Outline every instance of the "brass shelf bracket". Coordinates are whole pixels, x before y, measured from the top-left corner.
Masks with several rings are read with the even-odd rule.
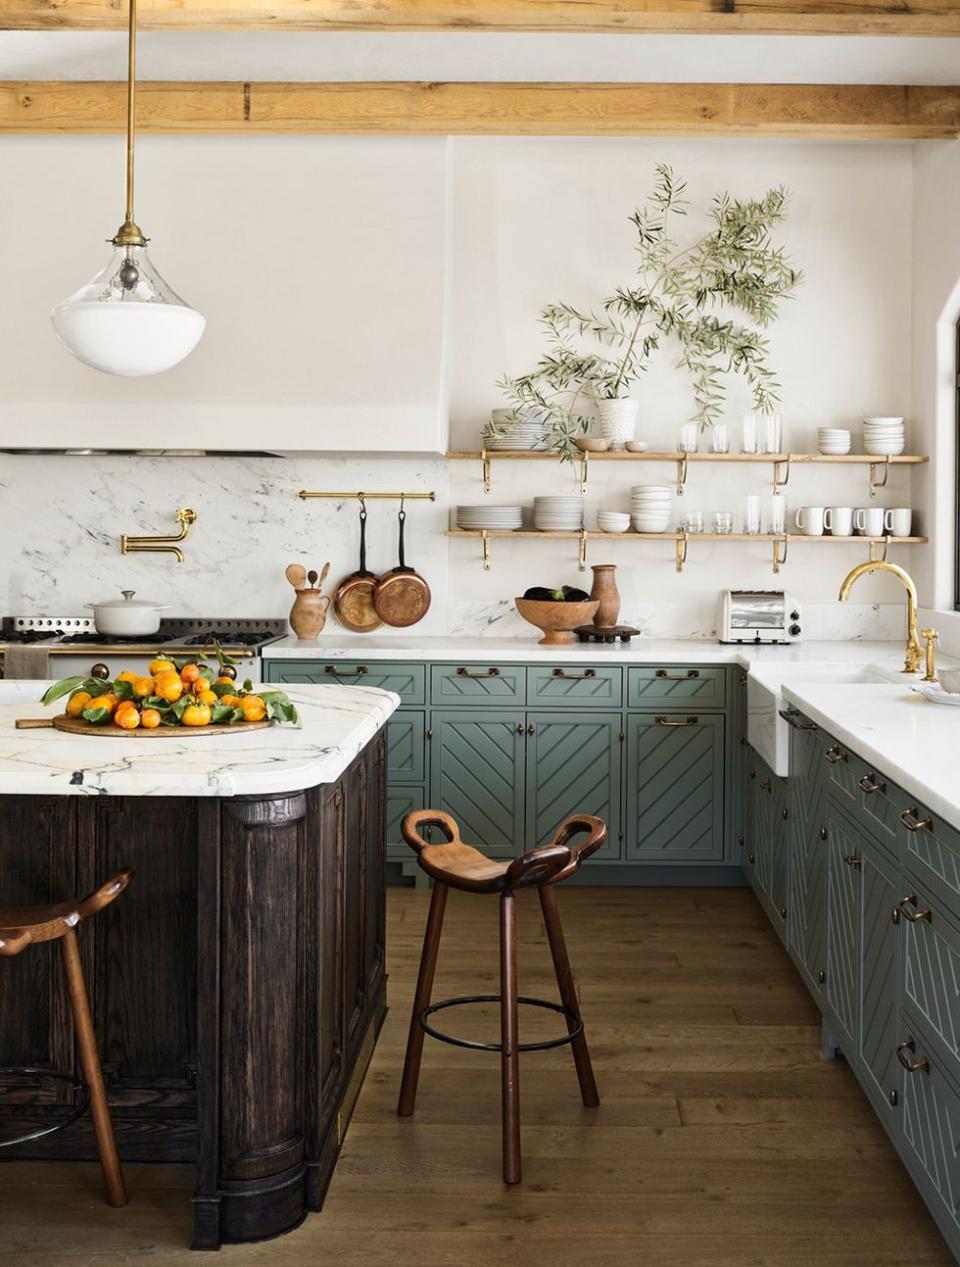
[[[481,459],[483,490],[485,494],[491,493],[492,479],[492,468],[491,459],[485,448],[481,453]]]
[[[876,462],[871,462],[869,468],[869,495],[871,498],[875,497],[878,491],[886,487],[888,481],[891,462],[889,454],[880,461]],[[882,470],[883,474],[882,480],[877,478],[876,472],[878,467]]]
[[[791,471],[791,456],[789,454],[784,458],[774,461],[773,466],[773,492],[778,493],[788,485]]]
[[[341,491],[322,491],[300,490],[297,495],[300,500],[315,499],[324,499],[341,501],[355,499],[363,502],[371,500],[398,500],[402,501],[419,500],[428,500],[433,502],[437,499],[434,491],[403,491],[391,492]]]
[[[777,575],[787,560],[789,544],[787,535],[773,539],[772,572]]]
[[[583,450],[580,460],[580,493],[585,496],[587,492],[588,478],[589,452]]]
[[[173,553],[180,564],[184,559],[183,553],[175,543],[185,541],[190,528],[197,520],[197,512],[189,508],[181,508],[176,511],[176,520],[181,525],[177,534],[153,536],[139,536],[123,534],[120,540],[120,551],[123,556],[135,552],[164,553]]]
[[[582,530],[579,536],[579,544],[578,567],[581,572],[586,570],[587,535],[587,530]]]
[[[886,562],[887,558],[889,544],[891,539],[889,535],[886,535],[881,540],[869,542],[869,561],[874,562]]]
[[[676,569],[677,573],[682,573],[687,559],[688,547],[688,537],[685,529],[680,531],[676,540]]]
[[[489,534],[485,530],[482,533],[483,559],[483,570],[487,572],[491,570],[491,547]]]
[[[688,470],[688,459],[685,453],[677,461],[677,495],[683,495],[684,493]]]

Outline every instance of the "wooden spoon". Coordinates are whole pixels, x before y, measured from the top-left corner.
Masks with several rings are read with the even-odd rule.
[[[330,571],[330,564],[328,560],[323,567],[319,577],[319,586],[321,589]]]
[[[307,578],[311,589],[315,588],[318,578],[318,574],[316,570],[311,569],[307,574]]]
[[[285,576],[288,581],[295,590],[299,590],[305,587],[307,576],[306,571],[303,566],[292,562],[285,570]]]

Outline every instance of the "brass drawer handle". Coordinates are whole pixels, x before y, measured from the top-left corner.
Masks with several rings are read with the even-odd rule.
[[[656,724],[665,727],[688,727],[698,724],[698,718],[694,716],[689,716],[684,719],[671,719],[663,715],[655,715],[654,720]]]
[[[921,908],[917,907],[917,899],[916,895],[910,895],[902,899],[898,904],[898,908],[909,922],[913,923],[925,920],[932,923],[932,910],[929,908]],[[912,911],[908,909],[908,904],[916,909]]]
[[[902,1067],[909,1073],[921,1072],[928,1073],[930,1068],[928,1060],[924,1057],[912,1061],[904,1054],[906,1051],[915,1052],[915,1040],[911,1035],[896,1045],[896,1056]]]
[[[794,729],[802,731],[813,731],[819,729],[818,724],[803,718],[803,715],[795,708],[790,708],[779,710],[779,716],[785,721]]]
[[[825,750],[824,755],[827,761],[833,764],[848,761],[848,754],[837,745],[832,745]]]
[[[332,676],[344,678],[349,677],[358,677],[367,674],[368,670],[366,666],[360,665],[352,670],[340,670],[331,664],[325,667],[325,673]]]
[[[457,675],[463,677],[473,679],[482,679],[498,677],[500,674],[500,669],[494,666],[482,672],[475,672],[469,671],[465,666],[459,666],[456,671]]]
[[[932,830],[933,826],[933,821],[929,818],[918,819],[919,810],[915,807],[902,811],[899,817],[902,824],[911,832],[917,832],[921,830]]]
[[[843,860],[846,865],[851,866],[859,870],[862,864],[862,856],[859,851],[856,850],[851,854],[843,856]]]
[[[662,680],[675,681],[685,681],[697,679],[700,677],[699,670],[693,669],[689,669],[683,674],[672,674],[664,669],[657,669],[655,672],[655,677]]]
[[[880,792],[886,795],[886,783],[881,780],[877,780],[873,774],[869,773],[858,778],[858,785],[865,794],[871,794],[876,792]]]
[[[591,668],[580,674],[569,674],[562,668],[555,668],[552,672],[554,677],[564,680],[570,681],[592,679],[596,677],[596,670]]]
[[[761,779],[759,785],[760,789],[769,792],[773,791],[772,790],[772,779]]]

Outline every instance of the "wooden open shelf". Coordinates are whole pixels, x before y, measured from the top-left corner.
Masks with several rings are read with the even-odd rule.
[[[583,453],[577,449],[571,460],[578,461],[585,457],[591,461],[662,462],[678,462],[685,458],[689,462],[705,462],[823,464],[913,465],[927,463],[930,457],[919,455],[905,455],[894,456],[859,454],[849,454],[840,456],[796,453],[766,454],[729,454],[661,452],[629,453],[621,450]],[[560,460],[556,452],[537,450],[488,450],[484,451],[448,451],[446,457],[452,460]]]
[[[927,544],[929,539],[925,536],[895,537],[855,535],[847,536],[810,536],[803,534],[688,533],[684,534],[678,531],[651,534],[632,531],[614,533],[591,530],[582,531],[570,530],[561,531],[528,529],[504,530],[460,529],[447,529],[445,535],[449,537],[476,538],[503,538],[588,539],[674,541],[686,539],[690,542],[702,541],[717,542],[775,542],[823,544]]]

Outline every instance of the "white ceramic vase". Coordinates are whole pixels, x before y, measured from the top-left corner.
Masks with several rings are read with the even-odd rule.
[[[614,447],[622,447],[635,438],[640,409],[639,402],[629,399],[598,399],[596,403],[598,423],[597,428],[600,436],[609,439]]]

